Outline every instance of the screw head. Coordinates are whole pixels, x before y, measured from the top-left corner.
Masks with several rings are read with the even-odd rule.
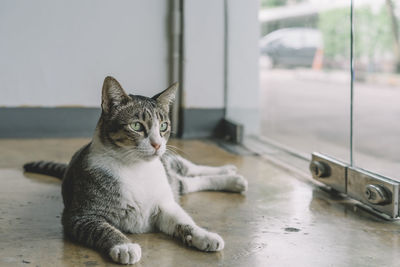
[[[314,176],[321,178],[329,176],[329,166],[322,162],[318,161],[312,161],[310,164],[310,170]]]
[[[390,203],[392,198],[385,186],[376,184],[367,184],[364,191],[364,196],[367,201],[372,204],[377,205],[384,205],[388,203]]]
[[[369,188],[368,187],[365,191],[365,195],[367,199],[371,199],[372,197],[372,196],[371,192]]]

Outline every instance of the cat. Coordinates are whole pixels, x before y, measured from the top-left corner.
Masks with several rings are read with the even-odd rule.
[[[51,175],[62,179],[62,193],[64,205],[62,222],[65,234],[73,240],[110,256],[113,261],[123,264],[134,264],[141,259],[141,247],[129,239],[124,233],[143,233],[159,231],[182,241],[185,245],[194,247],[202,251],[221,251],[224,247],[224,240],[217,234],[206,230],[197,225],[178,203],[179,195],[202,190],[216,190],[236,192],[244,192],[247,188],[247,180],[237,174],[235,165],[216,167],[197,165],[167,150],[167,142],[171,132],[171,126],[169,118],[169,108],[175,97],[178,85],[177,83],[151,98],[137,95],[128,95],[114,77],[106,77],[102,89],[102,111],[92,141],[74,154],[69,164],[65,164],[41,161],[24,164],[25,171]]]

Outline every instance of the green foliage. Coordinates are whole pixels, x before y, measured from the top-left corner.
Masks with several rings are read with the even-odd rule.
[[[393,39],[390,26],[389,13],[383,4],[378,13],[373,13],[369,6],[358,7],[354,11],[354,56],[357,58],[364,56],[371,58],[376,54],[381,54],[392,47]],[[319,18],[318,27],[322,34],[324,42],[324,57],[333,58],[340,56],[349,57],[350,53],[350,8],[339,8],[321,13]]]
[[[307,1],[305,0],[261,0],[261,8],[267,8],[274,7],[285,6],[289,4],[296,4]]]
[[[340,56],[349,57],[350,53],[350,12],[349,8],[341,8],[339,9],[335,9],[324,12],[319,15],[318,28],[322,34],[324,45],[324,56],[330,58],[334,58]]]
[[[376,54],[380,54],[392,48],[393,40],[393,35],[391,29],[391,24],[389,15],[386,7],[383,4],[378,13],[374,14],[369,7],[363,7],[355,9],[354,26],[354,31],[355,57],[367,56],[371,58]]]
[[[265,8],[272,7],[282,6],[286,5],[287,0],[261,0],[261,8]]]

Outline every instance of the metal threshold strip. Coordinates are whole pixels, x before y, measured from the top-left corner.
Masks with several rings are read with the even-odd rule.
[[[252,136],[244,139],[243,145],[248,149],[260,155],[277,164],[282,163],[285,168],[296,171],[306,177],[323,184],[334,190],[360,202],[378,215],[385,217],[389,216],[392,219],[399,218],[399,190],[400,182],[393,179],[376,174],[360,168],[353,167],[346,163],[329,156],[316,152],[309,156],[297,152],[280,144],[263,137],[261,138]]]

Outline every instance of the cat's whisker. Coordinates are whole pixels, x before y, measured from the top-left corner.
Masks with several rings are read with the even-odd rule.
[[[179,148],[175,146],[169,145],[167,145],[168,148],[177,150],[179,152],[185,155],[185,156],[189,156],[186,152]]]
[[[170,152],[172,155],[176,156],[180,156],[180,154],[176,151],[170,148],[166,148],[168,149],[166,151]]]
[[[168,147],[167,145],[166,149],[174,152],[177,153],[178,151],[172,147]]]
[[[170,157],[170,158],[173,157],[177,157],[178,155],[175,151],[168,149],[167,149],[163,156]]]
[[[175,146],[171,145],[166,145],[167,147],[172,148],[177,150],[184,151],[179,148]]]

